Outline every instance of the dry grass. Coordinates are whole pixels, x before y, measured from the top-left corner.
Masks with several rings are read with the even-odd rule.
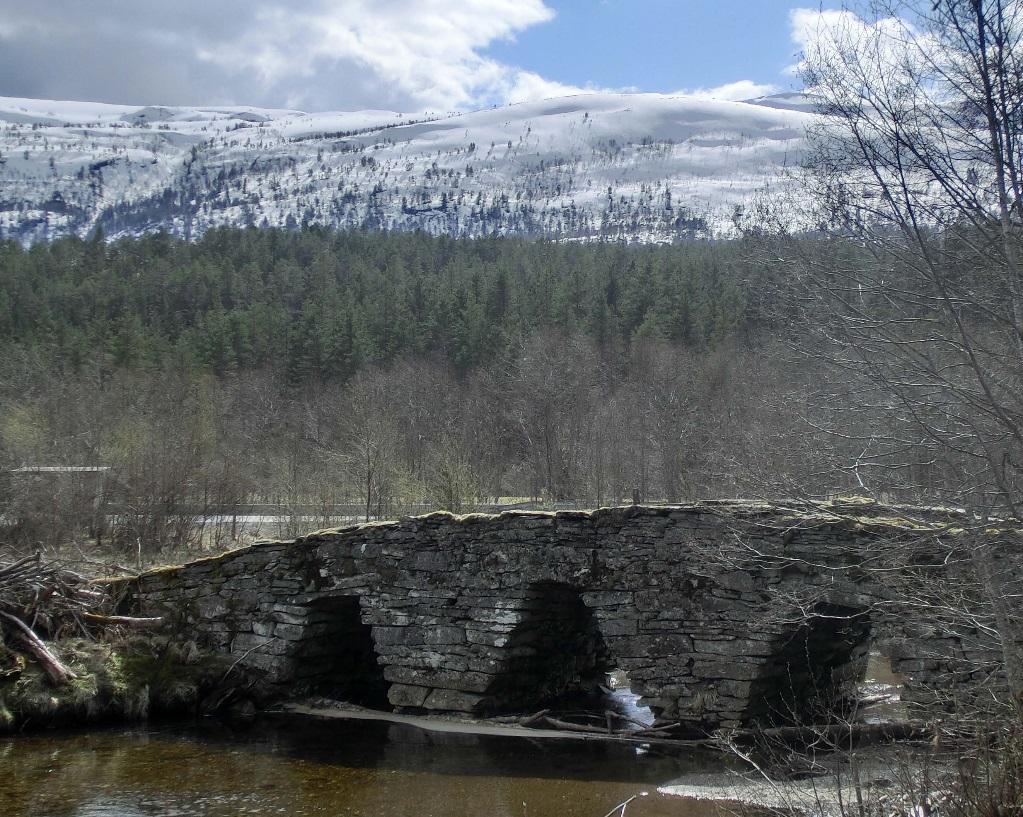
[[[0,680],[0,731],[115,721],[140,721],[156,713],[196,713],[204,694],[215,687],[225,670],[222,660],[200,653],[191,642],[180,643],[164,638],[136,637],[108,642],[71,639],[51,644],[60,657],[78,676],[66,684],[56,687],[50,684],[41,667],[30,661],[17,676]]]

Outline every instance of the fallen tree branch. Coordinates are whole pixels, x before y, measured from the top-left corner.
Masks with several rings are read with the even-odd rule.
[[[37,660],[44,669],[54,685],[61,686],[78,677],[73,671],[68,668],[51,652],[43,641],[26,624],[16,617],[0,610],[0,617],[13,626],[15,636]]]
[[[88,623],[106,626],[123,626],[135,629],[145,629],[159,627],[164,621],[164,617],[134,617],[114,615],[105,615],[87,612],[82,614],[82,618]]]
[[[28,566],[38,567],[41,563],[41,553],[37,553],[33,555],[24,557],[11,564],[0,567],[0,581],[5,581],[8,577],[16,575],[20,572],[28,572],[23,569]]]
[[[676,722],[656,727],[650,727],[639,730],[631,731],[631,734],[638,736],[644,736],[653,735],[678,728],[682,725]]]
[[[221,678],[219,683],[223,684],[234,669],[250,655],[250,654],[266,647],[273,642],[269,641],[267,642],[258,644],[250,648],[243,653],[230,665]]]
[[[651,724],[644,723],[614,710],[605,710],[605,717],[618,720],[627,723],[631,724],[637,727],[642,731],[646,731],[652,728]]]
[[[607,728],[596,727],[587,725],[571,723],[548,716],[544,716],[542,721],[553,728],[568,731],[581,732],[604,735],[608,734]]]
[[[531,715],[525,716],[520,715],[498,716],[487,719],[495,723],[514,725],[529,727],[534,725],[544,718],[550,711],[550,709],[543,709]]]
[[[844,723],[838,724],[775,727],[757,730],[747,729],[739,729],[730,731],[727,736],[729,740],[737,740],[747,743],[761,743],[769,741],[785,744],[794,744],[824,740],[830,744],[838,745],[847,741],[928,740],[934,738],[934,726],[916,721],[906,722],[867,724]]]

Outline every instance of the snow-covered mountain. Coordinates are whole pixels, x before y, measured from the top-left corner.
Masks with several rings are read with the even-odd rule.
[[[781,180],[785,169],[798,160],[805,128],[815,115],[806,98],[790,94],[737,103],[658,95],[588,94],[439,117],[383,111],[320,113],[238,107],[171,108],[0,98],[0,237],[28,242],[71,233],[85,235],[98,225],[110,236],[160,229],[191,237],[218,225],[293,226],[303,224],[424,231],[464,236],[512,234],[583,240],[604,237],[657,242],[728,232],[735,209],[759,189]]]

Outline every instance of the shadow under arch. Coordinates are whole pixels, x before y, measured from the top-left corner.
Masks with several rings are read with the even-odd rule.
[[[815,605],[809,615],[785,630],[774,642],[774,650],[751,685],[747,707],[743,715],[743,723],[767,726],[820,724],[841,716],[844,704],[854,697],[856,685],[864,678],[869,655],[872,625],[868,611],[829,603]]]
[[[614,666],[592,610],[585,605],[578,589],[568,584],[557,582],[536,582],[527,586],[521,607],[521,619],[509,634],[505,649],[507,658],[501,671],[486,691],[493,711],[534,711],[544,705],[571,697],[597,694],[607,672]]]
[[[360,599],[356,596],[332,596],[318,599],[310,604],[300,649],[296,653],[296,680],[312,692],[370,707],[388,708],[387,695],[389,684],[384,677],[372,635],[372,628],[362,620]]]

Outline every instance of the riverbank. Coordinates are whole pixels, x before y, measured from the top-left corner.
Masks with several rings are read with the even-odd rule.
[[[110,723],[138,723],[154,715],[193,715],[205,709],[215,709],[250,700],[258,693],[258,685],[221,657],[202,652],[192,641],[178,641],[165,636],[136,636],[104,640],[64,639],[46,644],[73,675],[66,683],[55,684],[37,662],[12,661],[0,678],[0,732],[30,731],[41,728],[68,727]],[[239,692],[247,687],[247,698]]]

